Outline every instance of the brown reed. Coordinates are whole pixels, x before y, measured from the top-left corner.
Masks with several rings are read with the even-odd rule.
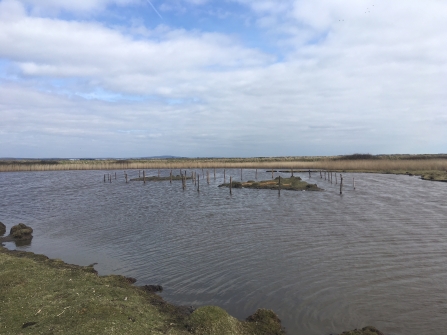
[[[336,171],[381,172],[387,173],[425,171],[447,171],[447,158],[419,159],[391,159],[387,158],[375,159],[364,159],[344,160],[327,157],[316,157],[312,159],[305,157],[291,159],[287,157],[280,158],[256,158],[234,159],[173,159],[133,160],[119,161],[113,160],[81,161],[60,161],[56,163],[46,164],[41,161],[34,163],[27,161],[0,161],[0,172],[29,171],[87,170],[92,170],[167,169],[209,169],[214,168],[233,169],[290,169],[297,170],[318,169]]]

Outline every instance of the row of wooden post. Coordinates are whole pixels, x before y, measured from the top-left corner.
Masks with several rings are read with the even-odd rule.
[[[191,179],[195,186],[197,182],[197,191],[200,192],[200,187],[199,185],[200,177],[198,174],[196,177],[196,172],[192,171],[191,174]],[[186,181],[187,179],[186,174],[186,170],[184,175],[180,169],[180,175],[182,179],[182,187],[184,191],[186,188]],[[324,171],[324,176],[325,180],[330,180],[331,184],[333,181],[333,172]],[[112,174],[104,174],[104,184],[106,181],[106,175],[108,180],[111,184],[112,180]],[[343,191],[343,177],[340,173],[340,195]],[[278,193],[280,196],[281,184],[281,176],[279,176],[278,189]],[[207,182],[209,185],[210,181],[209,170],[207,170]],[[232,194],[232,177],[230,177],[230,194]],[[144,185],[146,182],[145,169],[143,172],[143,179]],[[128,176],[125,170],[124,173],[126,183],[128,183]],[[319,170],[320,178],[323,179],[323,171]],[[170,182],[172,185],[172,169],[170,172]],[[335,184],[338,183],[337,179],[337,175],[338,174],[334,173],[335,179]],[[353,189],[356,190],[355,183],[355,178],[353,178]],[[226,169],[224,169],[224,184],[226,179]],[[241,183],[243,179],[243,169],[241,169]],[[214,167],[214,179],[216,179],[216,171]],[[255,177],[257,181],[257,169],[255,169]],[[311,178],[311,170],[308,170],[309,178]],[[274,177],[274,171],[272,168],[272,180]],[[158,169],[158,177],[160,177],[160,169]],[[292,178],[294,172],[291,168],[291,172]],[[139,169],[139,177],[141,177],[141,172]],[[116,172],[115,173],[115,180],[117,179]]]

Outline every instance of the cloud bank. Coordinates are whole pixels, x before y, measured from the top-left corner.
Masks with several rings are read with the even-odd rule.
[[[183,156],[252,156],[340,154],[359,152],[382,153],[440,153],[447,147],[447,121],[445,88],[447,84],[447,4],[438,0],[397,2],[375,1],[333,1],[289,0],[280,2],[243,0],[223,2],[211,1],[151,1],[163,14],[163,22],[143,0],[104,0],[68,2],[53,1],[1,0],[0,6],[0,156],[29,157],[133,157],[169,154]]]

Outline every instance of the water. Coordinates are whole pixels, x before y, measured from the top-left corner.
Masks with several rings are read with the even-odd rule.
[[[340,197],[338,186],[314,175],[310,181],[324,188],[325,192],[304,192],[282,191],[279,198],[277,191],[265,190],[234,189],[231,197],[228,189],[216,187],[223,181],[223,171],[218,169],[216,182],[210,170],[210,186],[201,178],[199,194],[190,179],[184,192],[180,182],[125,183],[122,170],[117,172],[118,180],[103,184],[104,171],[40,172],[0,173],[0,220],[8,227],[23,221],[35,229],[32,245],[18,248],[39,253],[80,265],[95,263],[100,274],[120,274],[137,278],[137,284],[161,284],[164,288],[162,295],[167,301],[182,305],[219,305],[241,320],[260,308],[273,309],[280,317],[289,334],[323,335],[373,324],[387,334],[443,334],[447,328],[447,184],[423,181],[416,177],[366,174],[344,174],[344,194]],[[227,170],[227,182],[230,175],[240,181],[240,170]],[[244,180],[254,179],[254,170],[244,170]],[[258,171],[258,179],[271,179],[271,173]],[[356,191],[352,189],[352,176],[356,176]],[[130,177],[138,177],[138,171],[128,171]],[[147,171],[147,175],[157,175],[157,171]],[[163,176],[169,175],[169,170],[161,170]],[[7,243],[7,248],[15,248],[14,244]],[[306,182],[309,175],[300,174]]]

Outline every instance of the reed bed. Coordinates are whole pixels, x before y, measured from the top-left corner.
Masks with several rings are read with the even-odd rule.
[[[220,168],[231,169],[235,168],[252,169],[290,169],[299,170],[316,169],[338,171],[376,172],[401,173],[421,171],[447,171],[447,159],[367,159],[343,160],[331,158],[304,158],[295,160],[286,158],[281,159],[275,158],[251,158],[249,159],[188,159],[144,160],[112,161],[89,161],[85,162],[73,161],[60,161],[48,163],[39,162],[35,163],[29,161],[21,162],[14,161],[14,162],[3,161],[0,165],[0,172],[31,171],[50,171],[73,170],[129,170],[134,169],[138,170],[147,169],[203,169]]]

